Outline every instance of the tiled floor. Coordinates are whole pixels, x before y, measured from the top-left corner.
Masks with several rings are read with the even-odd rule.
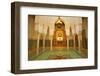
[[[59,50],[55,50],[49,51],[51,50],[46,50],[38,55],[34,56],[32,56],[32,52],[29,56],[29,60],[49,60],[62,59],[72,59],[83,58],[87,58],[87,54],[86,54],[82,51],[81,51],[71,48],[69,50],[65,48],[61,50],[57,49]]]

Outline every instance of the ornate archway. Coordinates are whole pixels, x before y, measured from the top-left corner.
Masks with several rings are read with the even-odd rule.
[[[59,16],[57,20],[55,23],[55,27],[53,37],[53,46],[56,47],[67,47],[67,38],[65,29],[65,25],[63,21]]]

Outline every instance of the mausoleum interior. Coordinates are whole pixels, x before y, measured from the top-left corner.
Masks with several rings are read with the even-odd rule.
[[[28,15],[28,60],[51,60],[55,59],[53,60],[60,59],[70,59],[87,58],[88,56],[88,18],[86,17],[77,17],[61,16],[49,16],[33,15]]]

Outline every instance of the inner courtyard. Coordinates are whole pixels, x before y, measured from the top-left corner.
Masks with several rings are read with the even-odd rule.
[[[44,16],[32,15],[28,15],[28,60],[48,60],[65,59],[70,59],[87,58],[88,56],[88,32],[87,34],[88,28],[88,18],[86,17],[75,17],[59,16]]]

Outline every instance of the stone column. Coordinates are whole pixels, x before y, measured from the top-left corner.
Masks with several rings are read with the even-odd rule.
[[[43,37],[43,53],[45,50],[45,34]]]
[[[50,43],[50,49],[52,52],[52,38],[51,36]]]
[[[67,37],[67,48],[69,51],[69,37]]]
[[[38,34],[37,43],[37,48],[36,53],[38,56],[39,52],[39,46],[40,34]]]
[[[78,36],[78,46],[79,52],[81,49],[81,39],[79,34]]]
[[[74,50],[75,48],[75,34],[74,37],[73,41],[74,39]]]

